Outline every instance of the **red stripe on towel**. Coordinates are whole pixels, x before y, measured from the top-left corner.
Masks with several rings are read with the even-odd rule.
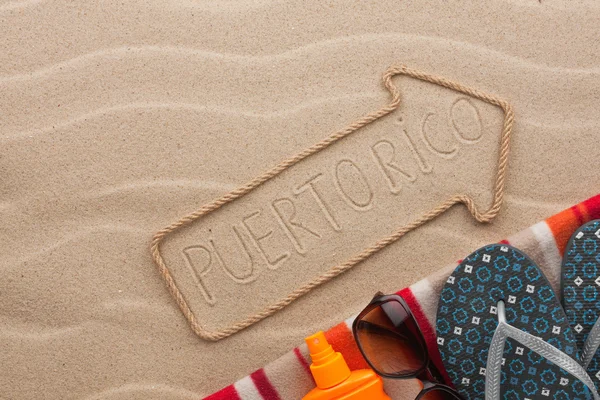
[[[431,325],[428,319],[424,313],[418,301],[412,292],[410,288],[406,288],[397,293],[406,301],[406,302],[419,325],[425,339],[429,354],[430,359],[441,373],[447,385],[453,386],[453,385],[443,365],[437,344],[435,329]]]
[[[579,204],[574,206],[571,209],[573,212],[576,218],[579,225],[583,225],[586,222],[585,211],[584,209],[582,213],[582,209],[580,209],[580,205]]]
[[[293,350],[299,362],[303,367],[308,374],[308,375],[312,377],[312,373],[311,373],[309,364],[300,351],[297,347]]]
[[[587,212],[587,221],[600,218],[600,195],[597,195],[581,203],[581,206],[585,208]]]
[[[230,385],[215,393],[209,396],[204,398],[204,400],[242,400],[239,395],[237,391],[233,385]]]
[[[281,400],[275,388],[271,383],[267,377],[265,373],[264,369],[261,368],[250,375],[253,382],[261,396],[266,400]]]

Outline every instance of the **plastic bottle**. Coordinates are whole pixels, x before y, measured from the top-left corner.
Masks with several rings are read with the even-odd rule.
[[[323,332],[319,332],[305,339],[313,362],[310,367],[313,376],[317,386],[306,395],[302,400],[392,400],[384,392],[382,379],[371,369],[351,371],[350,370],[341,353],[334,351],[327,341]]]

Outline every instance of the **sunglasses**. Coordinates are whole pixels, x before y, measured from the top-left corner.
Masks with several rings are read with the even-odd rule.
[[[353,323],[353,335],[363,356],[372,369],[379,375],[385,378],[398,379],[416,378],[422,382],[423,388],[415,400],[462,400],[458,392],[446,385],[442,384],[443,380],[441,374],[430,360],[424,338],[416,320],[405,301],[399,295],[385,295],[378,293],[369,304],[358,316]]]

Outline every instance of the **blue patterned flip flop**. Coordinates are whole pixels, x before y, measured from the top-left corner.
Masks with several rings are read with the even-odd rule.
[[[600,342],[600,325],[595,329],[593,329],[600,316],[600,220],[594,220],[580,227],[572,236],[566,247],[562,267],[562,278],[561,282],[563,297],[562,301],[568,319],[574,331],[577,344],[584,352],[582,356],[582,365],[587,368],[589,374],[595,382],[597,388],[600,387],[600,352],[596,351]]]
[[[598,398],[591,379],[579,364],[579,356],[574,335],[562,308],[549,283],[535,263],[519,250],[507,245],[490,245],[475,251],[456,268],[443,287],[439,301],[436,326],[438,346],[446,369],[456,388],[465,399],[537,399],[570,400]]]

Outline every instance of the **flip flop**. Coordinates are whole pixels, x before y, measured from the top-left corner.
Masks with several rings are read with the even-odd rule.
[[[535,263],[519,250],[507,245],[490,245],[475,251],[460,264],[447,280],[442,290],[438,307],[436,328],[438,346],[446,369],[456,389],[466,399],[534,399],[555,400],[600,399],[590,378],[579,363],[579,356],[574,335],[562,308],[549,283]]]
[[[562,301],[567,317],[574,331],[577,345],[582,351],[582,364],[587,370],[597,387],[600,388],[600,355],[597,351],[600,340],[600,323],[598,319],[600,315],[600,219],[589,222],[577,229],[571,237],[565,250],[562,266],[562,276],[561,283],[563,296]]]

